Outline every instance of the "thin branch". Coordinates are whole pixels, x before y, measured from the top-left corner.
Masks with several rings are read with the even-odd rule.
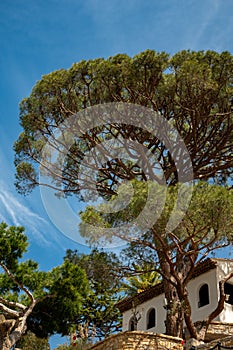
[[[0,302],[8,306],[18,308],[22,310],[25,310],[27,307],[22,304],[17,302],[13,302],[5,299],[1,297],[0,298]]]
[[[0,264],[0,265],[4,270],[6,273],[15,284],[23,291],[27,294],[31,301],[34,301],[34,298],[32,294],[29,290],[28,288],[27,288],[16,280],[16,279],[6,266],[5,264],[1,263]]]
[[[0,309],[5,313],[11,317],[16,318],[21,317],[19,316],[23,313],[20,313],[20,312],[9,308],[5,305],[2,303],[0,303]]]

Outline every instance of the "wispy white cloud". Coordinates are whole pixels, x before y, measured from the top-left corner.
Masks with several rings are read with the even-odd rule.
[[[233,23],[230,15],[233,9],[233,5],[232,1],[211,0],[180,0],[178,1],[170,0],[166,2],[148,2],[140,0],[119,1],[115,0],[111,1],[103,0],[90,0],[83,5],[88,17],[94,28],[95,39],[100,43],[102,55],[106,52],[113,54],[120,52],[127,53],[131,55],[148,48],[154,49],[158,51],[165,51],[172,54],[183,49],[200,50],[205,50],[209,49],[218,51],[227,50],[232,51],[232,45],[231,34],[233,27]],[[101,46],[103,40],[105,44]],[[108,47],[107,51],[103,48]]]
[[[8,214],[8,218],[9,216],[12,220],[15,226],[16,225],[20,225],[19,222],[16,217],[15,213],[10,204],[9,199],[4,192],[5,191],[1,192],[0,193],[0,201],[2,202],[3,206]]]
[[[48,223],[46,220],[26,206],[26,205],[22,203],[24,199],[19,200],[7,186],[4,182],[0,181],[0,220],[12,225],[28,227],[30,230],[30,232],[40,245],[49,245],[50,243],[46,238],[41,232],[43,232],[43,226]]]
[[[218,14],[220,7],[220,5],[219,0],[209,0],[205,2],[202,2],[204,3],[198,5],[198,4],[194,2],[193,5],[196,9],[199,7],[199,17],[200,18],[196,17],[196,22],[195,20],[190,18],[190,25],[195,32],[194,35],[190,36],[192,48],[198,50],[203,41],[205,41],[206,35],[208,30],[208,40],[210,40],[211,36],[211,31],[209,31],[209,27],[213,20],[215,20],[215,19]]]

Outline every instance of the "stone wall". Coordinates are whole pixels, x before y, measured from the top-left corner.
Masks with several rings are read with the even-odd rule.
[[[161,334],[158,334],[140,331],[134,331],[132,332],[128,331],[113,335],[104,340],[93,345],[89,350],[184,350],[182,349],[190,350],[191,346],[194,345],[195,350],[210,350],[215,347],[219,343],[225,347],[233,347],[233,336],[231,332],[232,328],[232,324],[229,324],[229,332],[231,336],[226,337],[209,342],[202,345],[193,344],[189,343],[189,340],[184,346],[182,339]]]
[[[110,336],[110,337],[96,344],[89,349],[91,350],[183,350],[183,344],[182,339],[168,336],[165,335],[146,332],[135,331],[131,332],[127,331],[126,332],[122,332],[118,334]]]
[[[197,350],[210,350],[215,347],[218,343],[222,346],[225,347],[233,347],[233,334],[232,336],[226,337],[219,340],[216,340],[211,342],[207,344],[197,346],[196,349]],[[220,348],[221,350],[221,347]]]
[[[233,335],[233,323],[223,323],[215,321],[216,322],[212,322],[209,327],[206,335],[206,339],[207,341],[211,341],[217,339],[221,339],[219,338],[226,337],[232,335]]]
[[[215,345],[224,338],[224,339],[229,336],[231,337],[233,334],[233,323],[223,323],[216,321],[214,321],[209,325],[208,330],[205,336],[205,343],[209,344],[211,341],[211,344],[215,344]],[[188,335],[186,333],[186,342],[185,349],[188,350],[190,349],[192,345],[198,349],[199,349],[198,344],[200,347],[200,341],[198,341],[194,339],[189,339]],[[209,349],[207,344],[206,346],[207,346],[202,349]]]

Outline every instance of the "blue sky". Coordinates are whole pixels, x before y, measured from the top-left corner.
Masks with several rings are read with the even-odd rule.
[[[19,111],[18,106],[21,99],[29,95],[33,86],[43,75],[60,68],[67,68],[77,61],[99,57],[106,57],[121,53],[134,55],[148,48],[158,51],[165,51],[171,54],[183,49],[200,50],[212,49],[219,52],[227,50],[233,53],[233,17],[233,0],[84,0],[13,0],[3,0],[0,4],[0,77],[0,162],[1,166],[0,181],[0,219],[10,224],[25,226],[30,243],[30,249],[28,255],[38,261],[44,270],[60,264],[67,248],[76,249],[87,252],[87,247],[75,243],[58,230],[50,220],[43,206],[39,190],[26,197],[20,196],[14,187],[14,171],[12,146],[21,131],[19,123]]]

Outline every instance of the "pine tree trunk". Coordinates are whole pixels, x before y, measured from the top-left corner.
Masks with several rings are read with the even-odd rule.
[[[167,312],[165,324],[166,328],[166,334],[171,336],[183,338],[183,325],[184,319],[183,312],[181,308],[179,299],[175,288],[172,284],[165,280],[162,282],[164,283],[165,297],[167,301],[167,307],[166,305]]]
[[[165,296],[167,303],[166,308],[167,312],[165,324],[166,328],[166,334],[171,336],[178,337],[182,338],[183,334],[183,327],[184,317],[179,298],[176,289],[172,283],[174,279],[171,273],[169,263],[162,257],[160,260],[160,265],[163,272],[167,277],[163,279],[164,291]]]

